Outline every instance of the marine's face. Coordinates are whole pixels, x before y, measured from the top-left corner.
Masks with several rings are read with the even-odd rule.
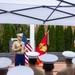
[[[22,37],[20,36],[17,37],[19,41],[22,41]]]

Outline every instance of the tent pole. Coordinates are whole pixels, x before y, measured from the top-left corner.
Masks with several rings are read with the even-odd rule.
[[[35,25],[34,24],[30,24],[30,43],[33,49],[34,52],[35,50],[35,43],[34,34],[35,30],[34,32],[35,28]]]

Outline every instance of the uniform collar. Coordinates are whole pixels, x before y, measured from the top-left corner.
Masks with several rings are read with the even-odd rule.
[[[45,72],[45,75],[53,75],[53,72],[51,71],[49,72]]]
[[[35,67],[37,65],[33,65],[29,64],[30,67]]]

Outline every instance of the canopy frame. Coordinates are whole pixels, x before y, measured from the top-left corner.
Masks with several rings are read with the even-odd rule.
[[[44,22],[42,23],[44,24],[49,21],[52,21],[62,19],[68,18],[75,17],[75,14],[73,13],[67,12],[62,10],[56,9],[59,8],[65,7],[63,8],[68,7],[75,7],[75,4],[73,3],[71,3],[67,1],[61,0],[56,0],[60,2],[57,6],[48,6],[44,5],[40,6],[27,8],[14,10],[9,11],[1,9],[0,10],[1,11],[0,14],[4,14],[8,13],[13,14],[20,16],[29,18],[37,20]],[[35,9],[39,9],[37,8],[45,8],[53,10],[52,11],[49,15],[49,17],[48,15],[46,19],[43,19],[39,18],[26,15],[24,15],[17,12],[19,11],[23,11]],[[67,14],[68,16],[61,17],[50,19],[48,19],[52,16],[51,15],[56,11]],[[69,4],[69,6],[62,6],[59,4],[64,3]],[[53,8],[54,7],[56,8]]]

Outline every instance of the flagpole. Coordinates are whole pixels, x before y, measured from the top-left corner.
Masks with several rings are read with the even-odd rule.
[[[35,30],[35,25],[34,24],[30,24],[30,43],[33,49],[34,52],[35,50],[35,41],[34,36],[35,32],[34,34]]]

